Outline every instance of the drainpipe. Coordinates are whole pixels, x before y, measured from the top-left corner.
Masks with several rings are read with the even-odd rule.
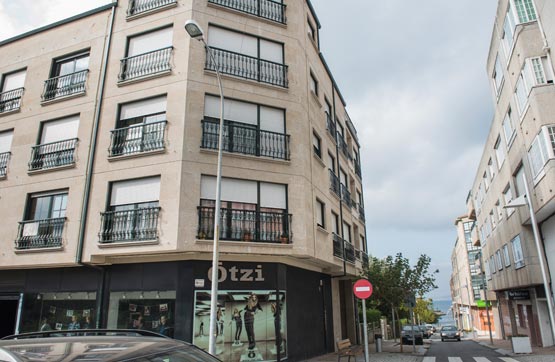
[[[114,0],[111,12],[108,32],[104,50],[104,54],[100,76],[100,82],[97,94],[95,112],[93,123],[93,127],[90,140],[90,146],[87,164],[85,186],[83,198],[76,256],[76,264],[96,269],[101,273],[96,302],[96,318],[95,322],[96,328],[100,328],[102,317],[102,313],[104,302],[104,293],[106,276],[106,272],[105,268],[87,263],[83,263],[83,250],[90,198],[94,160],[97,145],[98,131],[106,80],[108,60],[113,32],[115,14],[118,4],[118,0]]]

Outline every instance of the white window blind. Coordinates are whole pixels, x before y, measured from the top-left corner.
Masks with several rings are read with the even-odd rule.
[[[509,267],[511,264],[509,253],[509,249],[507,244],[506,243],[503,247],[503,251],[504,261],[505,267]]]
[[[519,169],[517,171],[514,177],[515,177],[515,187],[516,197],[518,197],[524,194],[525,193],[524,180],[524,166],[521,165]]]
[[[341,184],[345,185],[346,187],[347,183],[347,175],[341,168],[340,173],[340,180]]]
[[[124,120],[147,115],[164,112],[166,111],[167,103],[167,98],[168,97],[164,96],[123,104],[120,109],[120,119]]]
[[[321,201],[317,200],[316,199],[316,204],[315,211],[316,221],[317,225],[323,227],[324,225],[324,215],[323,213],[324,205]]]
[[[129,38],[128,51],[127,56],[129,57],[146,53],[171,46],[172,45],[173,29],[170,27],[166,28]]]
[[[17,72],[5,75],[4,78],[1,92],[5,92],[11,90],[22,88],[24,85],[26,74],[26,70],[22,70]]]
[[[499,169],[501,168],[504,162],[505,158],[505,150],[502,141],[500,137],[498,137],[494,147],[495,151],[498,168]]]
[[[311,72],[310,74],[310,89],[313,93],[318,94],[317,86],[317,82],[313,74]]]
[[[282,109],[272,108],[273,107],[260,106],[260,127],[262,130],[275,132],[278,133],[285,133],[285,113]]]
[[[508,57],[511,48],[513,43],[514,35],[515,24],[514,19],[511,13],[510,5],[505,18],[503,29],[504,32],[503,37],[503,42],[506,56]]]
[[[348,242],[351,243],[350,226],[350,225],[345,222],[343,222],[343,239]]]
[[[254,57],[258,57],[258,53],[257,38],[236,32],[217,27],[210,26],[208,32],[208,42],[209,46],[234,52]]]
[[[221,200],[226,201],[256,204],[258,200],[257,195],[257,181],[242,180],[226,178],[222,178],[221,187]],[[203,175],[201,178],[201,199],[216,200],[216,177]]]
[[[279,43],[274,42],[263,39],[260,39],[260,58],[266,60],[281,64],[283,64],[283,45]]]
[[[548,161],[549,157],[546,135],[544,133],[543,129],[535,138],[528,152],[528,155],[532,171],[533,177],[536,177],[542,170],[544,166]]]
[[[285,185],[280,184],[266,183],[260,183],[260,206],[263,207],[271,208],[286,209],[287,206],[286,201],[286,189]]]
[[[258,123],[257,118],[257,105],[252,103],[245,102],[224,98],[224,119],[244,123],[255,125]],[[205,97],[205,107],[204,112],[205,116],[220,119],[220,98],[215,96],[207,95]]]
[[[120,181],[112,183],[110,205],[112,206],[132,204],[147,202],[158,201],[160,194],[160,176],[152,177],[132,180]]]
[[[511,242],[512,243],[513,251],[513,255],[515,266],[516,268],[524,266],[524,260],[521,242],[520,237],[518,234]]]
[[[338,215],[332,212],[332,220],[331,218],[332,224],[332,231],[337,235],[339,235],[339,231],[338,226],[339,228],[338,221]]]
[[[45,122],[43,125],[41,139],[41,144],[45,144],[70,139],[77,138],[79,123],[79,115],[70,117],[54,121]]]
[[[11,150],[11,146],[13,137],[13,130],[9,130],[11,131],[0,132],[0,153],[3,153],[8,152]]]

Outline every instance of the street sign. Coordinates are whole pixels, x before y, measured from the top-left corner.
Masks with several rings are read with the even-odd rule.
[[[353,287],[353,291],[356,297],[364,300],[368,298],[372,295],[373,289],[372,285],[369,281],[364,279],[361,279],[356,282],[355,283]]]

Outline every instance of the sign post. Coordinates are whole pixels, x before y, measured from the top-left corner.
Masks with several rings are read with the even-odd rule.
[[[363,318],[364,343],[365,357],[365,362],[369,362],[368,340],[367,329],[367,324],[366,309],[365,300],[371,296],[373,289],[372,285],[367,279],[361,279],[354,283],[353,290],[356,297],[362,300]]]

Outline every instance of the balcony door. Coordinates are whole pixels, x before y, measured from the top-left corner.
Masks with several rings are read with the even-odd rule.
[[[89,53],[85,52],[77,55],[55,60],[52,68],[51,77],[52,80],[49,84],[49,98],[55,98],[81,92],[84,92],[85,76],[86,70],[88,70],[89,64]]]
[[[33,148],[32,158],[30,162],[30,170],[48,168],[66,165],[74,163],[74,155],[79,125],[79,116],[77,115],[57,120],[44,122],[42,126],[39,144]]]
[[[0,112],[6,112],[11,110],[15,110],[20,108],[21,99],[23,91],[24,84],[26,76],[26,69],[7,74],[3,77],[1,86],[0,91]]]

